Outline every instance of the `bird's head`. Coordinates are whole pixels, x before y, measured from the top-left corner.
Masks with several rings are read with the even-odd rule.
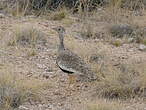
[[[64,34],[65,32],[65,28],[61,26],[59,26],[51,29],[56,30],[54,31],[58,32],[58,34]]]

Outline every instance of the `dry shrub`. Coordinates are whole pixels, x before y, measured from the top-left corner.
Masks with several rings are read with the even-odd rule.
[[[37,44],[44,45],[45,45],[47,41],[45,36],[44,33],[37,29],[32,26],[26,25],[22,25],[14,27],[14,33],[13,40],[12,38],[8,45],[18,45],[16,44],[23,46],[31,46],[35,47]]]
[[[49,19],[54,20],[61,20],[65,18],[66,18],[68,13],[66,9],[60,9],[60,10],[53,12],[49,14]]]
[[[125,24],[115,24],[117,25],[112,25],[109,30],[113,37],[121,38],[122,37],[127,36],[131,37],[132,34],[134,30],[132,26]]]
[[[0,108],[4,110],[8,110],[12,109],[17,108],[22,104],[28,101],[41,101],[41,92],[44,88],[48,86],[46,82],[38,79],[30,78],[26,78],[22,76],[17,74],[17,75],[12,74],[8,73],[1,73],[0,78]]]

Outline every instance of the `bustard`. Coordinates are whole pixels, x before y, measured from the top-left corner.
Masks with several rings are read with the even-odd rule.
[[[60,43],[59,42],[58,52],[58,56],[56,62],[58,66],[63,72],[68,73],[69,77],[70,84],[74,82],[75,78],[75,76],[73,75],[77,74],[81,75],[81,80],[91,81],[96,79],[97,78],[96,76],[85,62],[76,54],[69,50],[70,49],[65,48],[64,43],[64,39],[65,29],[61,26],[57,26],[59,27],[53,28],[53,29],[58,32]]]

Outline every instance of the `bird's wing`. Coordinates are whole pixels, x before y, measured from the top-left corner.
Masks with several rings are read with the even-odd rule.
[[[68,50],[63,50],[65,51],[60,52],[58,57],[57,60],[57,65],[61,68],[68,71],[75,73],[82,74],[86,74],[89,69],[87,65],[79,56],[72,52]]]

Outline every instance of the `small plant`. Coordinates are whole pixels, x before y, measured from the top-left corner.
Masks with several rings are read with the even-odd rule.
[[[119,40],[114,40],[116,41],[112,41],[111,44],[117,47],[121,46],[122,44],[123,43]]]

